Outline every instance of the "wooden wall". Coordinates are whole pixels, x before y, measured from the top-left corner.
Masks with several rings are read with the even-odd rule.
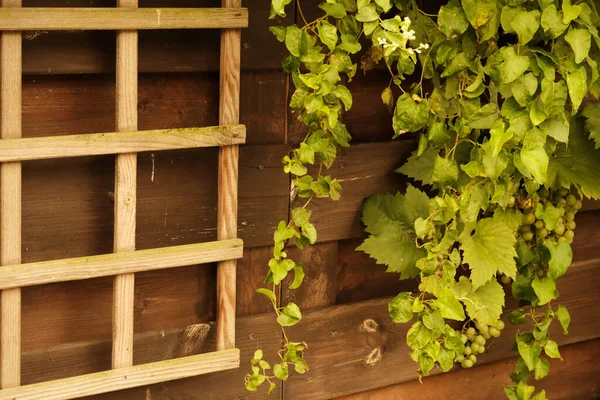
[[[344,118],[354,138],[352,148],[344,150],[330,172],[344,184],[343,198],[338,202],[322,201],[313,203],[320,242],[306,252],[291,251],[305,265],[307,276],[304,286],[295,292],[284,291],[284,298],[297,302],[306,311],[305,320],[291,331],[292,337],[309,341],[309,374],[292,377],[269,398],[286,399],[325,399],[357,394],[351,399],[388,399],[437,398],[502,399],[501,386],[515,354],[510,352],[511,333],[506,332],[478,368],[427,379],[421,387],[404,342],[406,327],[393,324],[387,315],[387,300],[399,291],[414,288],[414,282],[399,282],[361,253],[353,252],[361,241],[360,208],[365,197],[372,193],[398,190],[404,179],[394,172],[414,147],[413,141],[391,141],[390,115],[377,99],[388,78],[375,73],[358,77],[352,85],[356,107]],[[266,274],[274,226],[290,212],[289,179],[281,170],[281,158],[301,139],[302,129],[286,107],[291,84],[279,67],[284,48],[267,31],[268,0],[246,0],[244,5],[250,9],[250,26],[243,34],[241,120],[248,128],[248,144],[240,149],[239,235],[246,243],[245,257],[238,263],[238,345],[242,351],[242,368],[233,371],[94,397],[98,399],[148,400],[267,399],[266,393],[249,394],[242,385],[252,352],[259,346],[272,358],[281,342],[280,332],[265,300],[254,292]],[[114,131],[115,35],[111,32],[65,33],[27,32],[24,42],[23,133],[25,137]],[[23,169],[23,262],[107,253],[112,251],[113,207],[110,196],[114,183],[114,157],[27,162]],[[23,384],[109,369],[110,363],[112,279],[100,279],[47,285],[23,289]],[[213,125],[218,123],[218,32],[141,32],[140,37],[139,129]],[[213,240],[216,235],[216,152],[209,149],[141,154],[138,160],[138,248],[150,248]],[[135,298],[135,363],[142,363],[207,350],[214,346],[211,323],[215,315],[215,265],[206,265],[137,274]],[[600,396],[600,367],[595,361],[600,355],[600,281],[597,272],[600,213],[593,204],[579,219],[575,251],[576,265],[558,288],[574,319],[571,335],[563,338],[565,363],[553,363],[553,377],[545,381],[553,390],[553,399],[593,399]],[[114,6],[114,2],[103,0],[24,0],[24,6]],[[219,0],[140,0],[140,6],[218,6]],[[475,385],[467,392],[455,377]],[[369,318],[376,322],[374,332],[363,326]],[[558,382],[563,378],[572,382],[573,391]],[[294,12],[284,22],[294,22]],[[316,1],[305,1],[307,9]]]

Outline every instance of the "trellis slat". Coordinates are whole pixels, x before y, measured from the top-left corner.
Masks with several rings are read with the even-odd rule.
[[[116,128],[118,132],[136,131],[138,122],[138,32],[134,30],[116,32]],[[137,173],[137,153],[126,153],[117,155],[115,166],[114,253],[135,251],[136,235]],[[135,276],[132,272],[115,276],[113,287],[113,306],[112,325],[113,329],[112,368],[120,368],[133,366],[134,299]],[[117,0],[117,6],[129,9],[134,9],[138,7],[138,0]]]
[[[22,37],[20,32],[2,32],[0,42],[0,88],[1,106],[0,113],[1,121],[0,136],[1,140],[21,137],[22,125]],[[22,175],[21,162],[5,163],[0,166],[0,265],[17,264],[21,262],[21,209]],[[1,294],[0,349],[0,385],[3,389],[20,385],[21,355],[21,290],[17,289],[3,290]],[[2,0],[2,7],[21,7],[21,0]]]
[[[226,240],[127,252],[105,254],[101,255],[68,259],[37,262],[7,266],[0,269],[0,289],[8,289],[52,283],[79,280],[164,269],[217,262],[225,260],[238,259],[243,256],[243,241],[239,239]]]
[[[220,79],[219,125],[239,124],[240,71],[241,61],[241,29],[226,29],[221,31]],[[239,149],[237,145],[222,147],[219,152],[217,234],[219,240],[231,239],[237,237],[238,193],[238,171]],[[217,330],[216,339],[217,351],[235,347],[236,265],[235,259],[219,263],[217,274]],[[222,0],[222,7],[236,8],[241,6],[241,0]]]
[[[33,160],[127,153],[209,147],[218,147],[245,143],[246,128],[242,125],[212,127],[169,129],[127,132],[119,132],[73,135],[32,138],[8,139],[0,141],[0,162]]]
[[[193,29],[243,28],[248,26],[248,11],[244,8],[232,8],[228,9],[218,8],[55,8],[40,8],[28,7],[26,8],[9,8],[0,10],[0,30],[9,31],[21,31],[32,30],[36,31],[119,30]]]
[[[238,367],[240,357],[238,348],[229,350],[207,353],[164,361],[122,368],[96,373],[8,389],[0,391],[0,400],[59,400],[76,398],[153,384],[231,369]]]

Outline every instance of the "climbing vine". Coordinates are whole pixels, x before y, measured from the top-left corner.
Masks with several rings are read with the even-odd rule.
[[[297,25],[269,28],[289,52],[282,65],[296,86],[289,105],[306,127],[306,136],[297,148],[283,158],[284,171],[293,176],[293,196],[305,199],[304,205],[293,210],[290,221],[281,221],[274,235],[274,249],[264,287],[257,291],[271,300],[284,340],[277,363],[270,366],[259,349],[251,360],[252,372],[246,376],[246,388],[253,391],[267,381],[270,393],[276,386],[275,379],[287,380],[291,366],[299,374],[309,371],[303,356],[308,344],[289,340],[285,328],[300,322],[302,315],[296,303],[281,304],[277,294],[286,276],[293,274],[290,290],[301,286],[304,276],[303,268],[288,257],[285,247],[290,239],[301,249],[317,242],[317,232],[311,221],[310,202],[316,198],[340,199],[341,184],[327,174],[339,147],[348,147],[351,137],[341,118],[352,106],[352,96],[346,85],[356,74],[359,60],[363,72],[381,65],[390,72],[390,81],[381,94],[383,105],[389,107],[395,138],[410,132],[419,133],[418,148],[398,171],[415,181],[402,194],[374,194],[365,201],[362,218],[369,236],[359,248],[402,279],[419,279],[418,293],[399,293],[388,306],[392,321],[411,324],[406,337],[412,359],[423,377],[436,368],[445,372],[457,365],[471,369],[490,341],[500,336],[505,324],[502,319],[507,294],[518,300],[520,308],[505,314],[505,321],[520,326],[514,342],[520,356],[505,392],[509,400],[545,400],[547,395],[530,384],[549,374],[549,358],[562,358],[556,342],[549,337],[548,328],[558,322],[567,335],[571,316],[566,308],[558,303],[557,281],[571,266],[576,213],[582,208],[582,198],[600,198],[600,115],[598,63],[600,59],[599,15],[593,0],[451,0],[434,16],[421,11],[414,0],[325,0],[319,5],[322,15],[311,22],[304,18],[301,0],[293,2],[300,17]],[[272,0],[271,18],[283,17],[292,0]]]

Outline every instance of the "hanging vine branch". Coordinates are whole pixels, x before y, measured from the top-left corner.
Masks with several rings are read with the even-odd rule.
[[[265,282],[271,286],[257,290],[271,300],[285,340],[273,367],[263,359],[262,350],[256,352],[245,384],[250,391],[269,381],[269,392],[275,388],[275,379],[287,380],[290,366],[299,374],[309,371],[303,356],[307,343],[289,341],[285,328],[301,321],[301,311],[295,303],[279,304],[278,288],[289,273],[295,273],[290,289],[299,288],[305,275],[301,266],[288,258],[284,245],[292,238],[300,249],[315,243],[318,237],[308,207],[314,198],[340,199],[341,185],[326,173],[336,157],[337,147],[348,147],[351,136],[339,117],[352,107],[352,96],[346,85],[358,71],[355,55],[360,53],[364,72],[382,63],[390,73],[390,84],[381,93],[382,102],[391,110],[394,138],[409,132],[419,132],[419,147],[398,171],[429,189],[425,192],[410,185],[404,194],[373,195],[365,201],[362,218],[369,236],[357,250],[363,251],[403,279],[420,279],[418,293],[400,293],[388,306],[393,322],[412,323],[406,339],[420,374],[426,377],[435,367],[447,372],[456,365],[470,369],[491,340],[501,335],[506,293],[518,300],[521,307],[504,315],[509,323],[524,326],[516,336],[516,348],[521,356],[505,392],[510,400],[547,399],[544,390],[536,394],[530,376],[539,381],[549,373],[549,358],[561,358],[557,344],[548,336],[551,323],[559,323],[567,335],[571,317],[565,307],[557,303],[557,280],[566,273],[572,261],[575,218],[584,197],[600,199],[600,101],[600,78],[597,67],[600,60],[599,14],[594,1],[548,0],[452,0],[432,16],[421,11],[413,0],[326,0],[318,6],[324,13],[313,21],[306,21],[299,0],[295,1],[302,23],[269,28],[290,53],[283,61],[283,69],[290,74],[296,89],[289,105],[306,127],[306,137],[297,149],[283,158],[284,171],[293,175],[294,195],[307,200],[304,206],[293,209],[291,221],[281,221],[274,235],[274,253]],[[293,0],[272,0],[271,17],[285,16],[285,9]],[[317,176],[309,175],[307,165],[319,164]]]

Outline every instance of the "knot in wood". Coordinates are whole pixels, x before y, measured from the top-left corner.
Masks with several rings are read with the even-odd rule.
[[[378,331],[379,327],[377,322],[372,319],[368,318],[369,319],[364,320],[361,329],[368,333],[374,333]]]
[[[383,353],[380,347],[375,347],[364,359],[364,363],[367,365],[374,365],[380,361],[382,359]]]

